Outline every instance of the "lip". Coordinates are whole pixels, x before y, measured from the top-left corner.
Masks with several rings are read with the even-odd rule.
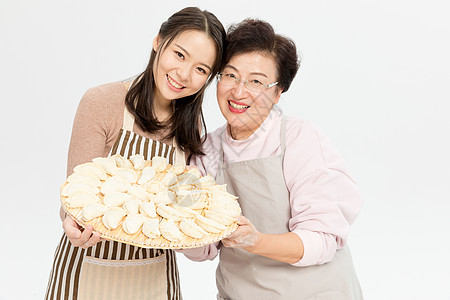
[[[241,102],[230,100],[229,100],[227,101],[229,110],[234,113],[243,113],[247,111],[247,110],[251,107]],[[246,108],[241,108],[243,109],[233,107],[231,104],[232,103],[238,105],[246,106]]]
[[[174,91],[179,92],[180,92],[186,87],[184,86],[167,74],[166,75],[167,83],[169,88]],[[180,88],[178,87],[173,85],[174,84],[175,84],[182,87]]]

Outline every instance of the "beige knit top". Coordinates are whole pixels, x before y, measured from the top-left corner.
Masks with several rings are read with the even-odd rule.
[[[71,174],[75,166],[89,161],[96,157],[107,156],[114,144],[123,125],[123,115],[125,107],[125,98],[130,82],[115,82],[88,89],[80,101],[74,120],[68,155],[67,175]],[[144,132],[135,122],[133,131],[137,134],[151,139],[158,140],[160,136],[167,134],[167,131],[151,134]],[[162,140],[162,142],[172,145],[171,140]]]

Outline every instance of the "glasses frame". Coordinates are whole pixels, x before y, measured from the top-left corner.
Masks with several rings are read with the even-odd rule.
[[[235,84],[231,85],[223,85],[226,86],[235,86],[239,84],[239,82],[242,82],[247,89],[254,92],[259,92],[259,90],[256,91],[252,89],[247,86],[248,82],[248,81],[237,78],[233,78],[235,82]],[[267,89],[272,87],[278,84],[278,80],[277,82],[275,82],[267,84],[260,86],[264,89]],[[221,79],[223,75],[223,73],[218,73],[217,72],[216,77],[219,83],[221,82]]]

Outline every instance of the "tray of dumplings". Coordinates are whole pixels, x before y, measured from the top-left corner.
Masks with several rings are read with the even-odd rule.
[[[127,159],[117,154],[109,157],[98,157],[89,162],[76,166],[73,172],[61,186],[61,200],[63,208],[77,223],[84,227],[89,224],[105,238],[141,247],[150,248],[178,249],[199,247],[219,241],[234,232],[238,227],[236,218],[242,213],[236,196],[227,192],[226,185],[218,185],[211,175],[202,176],[197,167],[186,168],[185,165],[168,164],[166,158],[157,156],[147,161],[141,154],[134,155]]]

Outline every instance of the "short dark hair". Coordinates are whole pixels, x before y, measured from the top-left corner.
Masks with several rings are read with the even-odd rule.
[[[225,53],[225,58],[222,65],[222,68],[236,55],[252,52],[259,52],[268,54],[273,57],[276,63],[278,87],[284,92],[288,90],[300,66],[300,61],[297,52],[296,46],[293,40],[287,37],[275,33],[273,28],[268,22],[258,19],[253,19],[249,18],[244,20],[239,23],[231,25],[227,32],[227,45]]]

